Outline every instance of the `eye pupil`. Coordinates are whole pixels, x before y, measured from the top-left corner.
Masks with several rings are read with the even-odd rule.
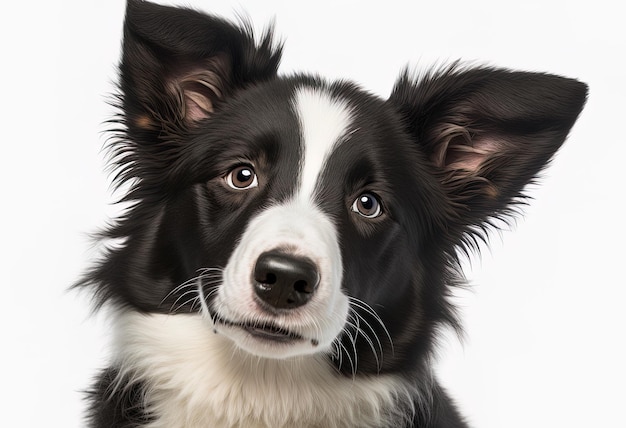
[[[251,179],[253,175],[250,169],[245,168],[243,168],[238,171],[236,179],[237,178],[238,183],[246,183],[251,180]]]
[[[360,204],[362,208],[366,211],[371,211],[374,206],[375,202],[373,201],[375,201],[371,196],[367,195],[364,195],[360,197]]]

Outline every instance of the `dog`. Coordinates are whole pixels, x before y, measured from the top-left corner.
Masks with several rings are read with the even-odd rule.
[[[124,212],[99,237],[112,243],[76,286],[90,288],[98,307],[106,306],[112,319],[114,350],[109,367],[100,373],[89,391],[88,425],[92,427],[260,427],[395,427],[456,428],[468,426],[433,374],[433,350],[437,334],[444,328],[461,329],[449,297],[453,288],[464,284],[459,258],[475,249],[494,225],[511,217],[525,200],[524,188],[537,177],[563,143],[585,104],[588,87],[579,81],[553,75],[455,63],[417,75],[402,71],[388,99],[379,98],[348,81],[329,81],[311,74],[278,75],[282,44],[275,41],[271,29],[256,38],[249,23],[237,24],[198,11],[129,0],[126,13],[115,124],[110,149],[117,184],[126,188]]]

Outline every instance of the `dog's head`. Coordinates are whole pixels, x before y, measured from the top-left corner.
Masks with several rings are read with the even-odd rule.
[[[284,358],[297,355],[326,353],[344,370],[370,371],[390,370],[411,365],[429,351],[435,329],[443,323],[456,323],[446,295],[458,279],[456,251],[471,248],[493,219],[506,217],[528,184],[547,163],[565,139],[586,100],[586,86],[574,80],[548,75],[489,68],[467,68],[457,64],[413,78],[404,72],[386,101],[350,83],[325,81],[309,75],[276,76],[281,50],[269,32],[256,42],[250,30],[198,12],[130,0],[125,25],[119,101],[123,129],[112,147],[119,180],[132,185],[126,199],[132,205],[107,236],[124,239],[124,244],[112,250],[90,276],[103,299],[144,312],[196,313],[207,318],[207,329],[231,339],[238,347],[261,357]]]

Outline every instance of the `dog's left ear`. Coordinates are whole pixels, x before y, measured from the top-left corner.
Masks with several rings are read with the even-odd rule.
[[[129,136],[138,144],[154,144],[170,134],[181,133],[212,115],[227,98],[239,89],[275,77],[280,60],[281,46],[274,46],[271,30],[258,42],[254,39],[250,25],[236,26],[220,18],[189,9],[164,6],[141,0],[128,0],[124,30],[123,56],[120,66],[122,105]]]
[[[195,131],[201,124],[215,116],[236,92],[275,77],[280,61],[282,46],[274,43],[271,28],[257,42],[249,24],[234,25],[220,18],[187,8],[168,7],[141,0],[128,0],[125,20],[117,106],[121,109],[122,130],[119,139],[112,140],[113,163],[118,167],[116,179],[119,183],[138,178],[135,185],[139,188],[147,188],[146,195],[154,195],[177,169],[171,167],[187,145],[189,133]]]
[[[522,196],[522,190],[543,168],[562,144],[582,109],[587,98],[587,86],[579,81],[551,75],[486,68],[461,69],[457,64],[445,70],[431,73],[414,81],[405,72],[397,82],[388,101],[401,115],[411,136],[432,163],[454,210],[463,233],[480,228],[491,217],[500,216],[514,200]]]

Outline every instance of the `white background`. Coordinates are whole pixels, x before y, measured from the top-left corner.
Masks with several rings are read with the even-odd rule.
[[[275,16],[278,33],[287,40],[282,71],[304,70],[335,78],[350,78],[386,98],[400,69],[407,64],[419,69],[458,58],[513,68],[548,71],[578,78],[591,85],[590,101],[570,137],[538,188],[530,189],[535,200],[513,230],[492,234],[491,246],[467,268],[474,287],[456,298],[463,310],[467,336],[463,346],[452,336],[441,342],[439,373],[473,427],[626,427],[623,414],[626,397],[625,341],[626,305],[624,203],[626,94],[625,73],[626,34],[620,2],[562,0],[401,2],[393,0],[378,2],[322,0],[308,2],[196,0],[193,5],[231,18],[245,10],[260,29]],[[115,80],[124,8],[122,0],[31,2],[3,6],[0,19],[1,66],[0,209],[0,356],[0,424],[4,427],[81,427],[81,389],[87,386],[96,369],[106,363],[106,323],[103,317],[89,317],[89,298],[66,291],[90,259],[88,234],[104,224],[107,215],[115,214],[104,168],[105,121],[113,114],[105,102]]]

